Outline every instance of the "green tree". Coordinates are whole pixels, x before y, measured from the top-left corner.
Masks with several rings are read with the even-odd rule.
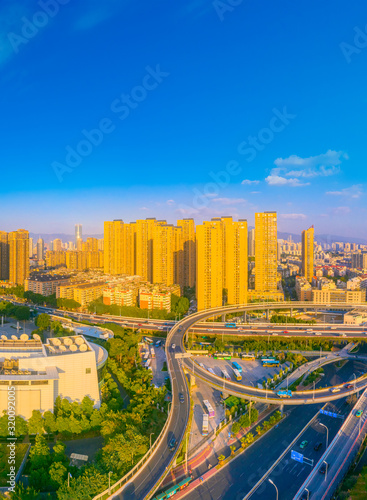
[[[28,430],[29,434],[42,434],[44,429],[44,420],[40,411],[38,410],[33,410],[32,412],[32,416],[29,418],[28,423]]]
[[[232,424],[232,426],[231,430],[234,435],[237,435],[240,430],[241,426],[239,422],[236,422]]]
[[[45,313],[42,313],[38,315],[35,321],[36,326],[41,330],[47,330],[49,327],[51,323],[51,319],[49,315]]]
[[[57,488],[61,486],[64,483],[67,476],[67,467],[60,462],[55,462],[50,466],[49,470],[49,474],[51,479],[57,486]]]
[[[54,413],[50,411],[46,411],[43,415],[44,423],[44,428],[46,432],[50,434],[55,432],[57,429],[57,427]]]
[[[14,492],[11,492],[10,495],[11,500],[38,500],[42,499],[38,491],[31,487],[26,487],[20,482],[18,483],[17,483],[14,489]]]
[[[31,447],[29,456],[30,456],[31,469],[35,470],[44,468],[46,469],[50,461],[50,451],[45,438],[41,435],[37,435],[35,439],[35,444]]]
[[[220,464],[221,463],[225,460],[225,456],[222,454],[218,456],[218,460]]]
[[[236,450],[236,446],[235,445],[231,445],[230,447],[231,453],[231,455],[235,455],[234,454]]]

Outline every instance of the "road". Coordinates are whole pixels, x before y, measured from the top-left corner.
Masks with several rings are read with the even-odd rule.
[[[273,428],[233,461],[218,471],[215,475],[195,489],[195,496],[192,492],[187,498],[191,500],[242,500],[275,462],[300,432],[316,414],[318,420],[329,425],[329,443],[344,421],[317,414],[323,405],[319,405],[287,408],[288,416],[278,424],[278,428]],[[311,470],[311,467],[294,462],[290,460],[290,453],[287,453],[284,459],[274,470],[270,476],[279,489],[279,499],[284,500],[291,500]],[[304,438],[310,441],[305,451],[306,456],[312,455],[320,457],[325,449],[325,429],[318,425],[306,429],[304,434],[296,441],[298,445]],[[325,368],[325,379],[328,384],[337,377],[344,380],[350,378],[357,369],[354,362],[349,362],[335,373],[335,367],[329,366]],[[249,500],[275,500],[275,492],[274,487],[263,483],[251,496]],[[315,441],[323,441],[323,448],[318,452],[314,452],[313,448]],[[344,414],[347,410],[343,400],[336,403]],[[205,465],[198,469],[202,475],[207,469]],[[297,445],[294,449],[301,451]],[[334,409],[333,403],[330,408]],[[228,455],[228,448],[225,454]]]
[[[170,372],[174,375],[171,378],[172,382],[173,398],[171,411],[173,415],[164,440],[158,447],[148,463],[143,466],[137,475],[122,490],[121,492],[113,495],[112,498],[116,499],[131,500],[140,500],[146,497],[159,479],[165,474],[166,468],[169,464],[173,456],[173,452],[169,451],[169,444],[173,436],[178,443],[181,441],[187,424],[189,413],[189,403],[187,382],[182,370],[179,366],[179,361],[173,356],[168,356]],[[180,392],[185,394],[185,402],[180,404],[178,396]],[[172,349],[168,348],[169,353],[172,354]]]
[[[365,391],[362,395],[355,408],[343,427],[328,449],[315,466],[314,470],[303,484],[295,498],[299,498],[306,487],[311,493],[311,499],[325,500],[330,499],[338,484],[346,472],[356,452],[359,448],[367,432],[367,394]],[[327,473],[324,475],[319,472],[320,467],[324,461],[327,465]],[[356,412],[359,408],[364,412],[360,418],[356,418]]]

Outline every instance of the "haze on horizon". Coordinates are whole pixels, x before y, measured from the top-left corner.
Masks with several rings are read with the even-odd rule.
[[[23,227],[34,233],[72,233],[76,222],[82,223],[84,234],[103,233],[103,221],[118,218],[128,221],[153,217],[170,221],[193,216],[197,222],[224,215],[247,219],[252,226],[255,211],[278,211],[278,230],[297,234],[314,223],[316,233],[365,238],[366,230],[366,153],[365,143],[367,35],[365,31],[365,2],[356,1],[353,9],[340,0],[311,1],[272,3],[243,2],[222,12],[212,0],[189,0],[184,7],[165,0],[154,6],[145,0],[136,4],[131,0],[81,3],[65,2],[51,15],[29,0],[7,0],[0,5],[0,66],[2,73],[1,107],[4,124],[0,140],[1,183],[0,190],[1,229],[7,231]]]

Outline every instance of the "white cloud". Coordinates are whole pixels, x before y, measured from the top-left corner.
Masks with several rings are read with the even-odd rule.
[[[250,180],[246,179],[241,182],[242,185],[256,185],[260,183],[260,181],[258,180]]]
[[[292,155],[287,158],[277,158],[274,163],[276,167],[272,169],[269,176],[265,179],[268,184],[274,186],[284,186],[297,187],[309,185],[309,182],[302,182],[298,179],[302,178],[305,179],[319,177],[326,177],[340,173],[340,166],[343,159],[348,159],[348,155],[341,151],[328,150],[326,153],[305,158],[300,157],[296,155]]]
[[[355,199],[359,199],[364,193],[362,187],[362,185],[358,184],[359,185],[354,185],[350,187],[341,189],[342,190],[336,191],[330,191],[326,192],[327,195],[342,196],[343,196]]]
[[[139,210],[147,211],[145,210],[150,210],[146,207],[144,206],[139,208],[141,209]]]
[[[225,197],[221,198],[215,198],[211,201],[228,205],[230,204],[230,205],[238,203],[242,203],[246,202],[246,199],[242,198],[228,198]]]
[[[293,220],[303,220],[307,218],[308,217],[304,214],[297,214],[294,213],[290,214],[280,214],[280,218],[284,219]]]
[[[341,206],[333,209],[332,212],[335,215],[346,215],[350,213],[351,211],[350,207],[346,206]]]
[[[309,182],[306,183],[300,182],[298,178],[291,178],[287,179],[286,177],[280,176],[274,171],[279,169],[273,169],[271,175],[267,176],[265,180],[269,185],[274,186],[282,186],[299,187],[306,186],[310,184]]]
[[[174,205],[175,203],[176,202],[172,199],[168,200],[167,200],[166,204],[170,206]]]
[[[262,192],[260,191],[251,191],[250,194],[259,194]]]

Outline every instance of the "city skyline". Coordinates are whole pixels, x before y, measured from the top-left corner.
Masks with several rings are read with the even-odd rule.
[[[170,220],[192,216],[197,221],[228,214],[251,221],[254,213],[271,209],[278,212],[278,230],[299,233],[305,226],[316,225],[319,232],[358,238],[366,217],[364,132],[366,39],[363,23],[364,5],[360,0],[352,11],[342,2],[328,2],[322,10],[316,2],[306,3],[300,23],[299,8],[289,1],[277,7],[268,2],[265,8],[243,2],[221,14],[211,0],[195,0],[183,7],[164,2],[153,9],[146,1],[144,17],[139,7],[128,0],[123,6],[114,1],[102,6],[92,2],[87,6],[60,4],[57,12],[43,27],[24,28],[24,19],[37,21],[42,8],[24,0],[2,3],[0,34],[3,93],[0,102],[8,124],[2,135],[1,160],[4,166],[0,210],[8,216],[1,221],[3,231],[26,226],[31,232],[66,232],[76,221],[81,221],[87,234],[99,233],[104,221],[119,217],[132,220],[153,216]],[[279,25],[272,22],[279,17],[286,24],[279,37]],[[333,12],[333,23],[329,22],[330,8]],[[142,43],[141,33],[151,44]],[[62,52],[58,40],[64,39]]]

